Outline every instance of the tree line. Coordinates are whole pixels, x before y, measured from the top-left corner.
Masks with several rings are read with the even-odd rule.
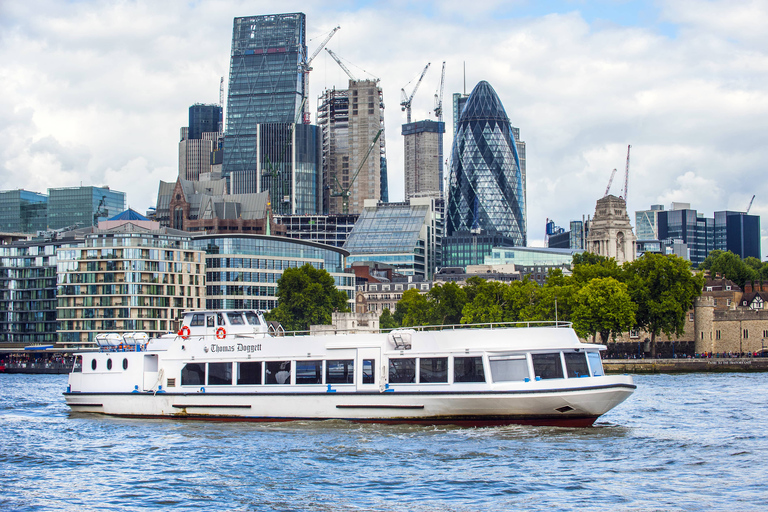
[[[702,291],[705,279],[702,273],[692,273],[690,262],[677,256],[647,253],[634,261],[618,265],[615,260],[588,253],[574,255],[571,275],[566,275],[559,269],[551,270],[543,287],[526,277],[520,281],[505,283],[472,276],[464,287],[453,283],[437,284],[426,294],[422,295],[415,289],[406,290],[393,313],[386,309],[380,317],[380,327],[384,329],[409,326],[504,322],[527,322],[560,320],[572,322],[575,330],[580,337],[598,336],[603,343],[630,329],[644,330],[650,334],[652,357],[656,354],[656,337],[663,333],[669,336],[680,336],[684,331],[686,314]]]

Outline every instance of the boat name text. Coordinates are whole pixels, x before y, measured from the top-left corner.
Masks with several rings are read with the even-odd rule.
[[[210,347],[210,351],[214,353],[235,352],[243,352],[250,353],[260,351],[262,350],[262,345],[260,344],[247,345],[239,343],[235,345],[224,345],[212,344]]]

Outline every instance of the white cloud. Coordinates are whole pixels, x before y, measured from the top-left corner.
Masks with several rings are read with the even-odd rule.
[[[186,124],[188,107],[195,102],[217,102],[219,78],[228,74],[232,19],[237,16],[300,11],[307,13],[310,52],[336,24],[342,27],[329,44],[360,77],[367,71],[380,79],[385,94],[387,144],[392,200],[403,197],[400,91],[429,62],[433,63],[413,101],[414,120],[430,117],[442,61],[446,60],[446,157],[450,156],[452,130],[450,95],[463,90],[463,63],[469,92],[479,80],[489,80],[527,144],[529,240],[542,240],[547,216],[563,226],[594,211],[595,202],[603,193],[612,169],[619,169],[612,191],[622,188],[627,144],[633,144],[628,198],[631,211],[674,200],[686,202],[708,215],[719,209],[745,209],[753,193],[757,195],[751,213],[768,212],[768,189],[761,179],[768,155],[764,139],[768,122],[768,37],[765,33],[768,10],[766,2],[704,2],[683,0],[660,3],[659,18],[631,27],[604,20],[590,24],[579,12],[580,3],[569,3],[567,12],[515,18],[515,9],[528,3],[476,2],[469,18],[464,4],[452,1],[415,4],[404,1],[358,5],[352,2],[211,2],[85,1],[65,4],[51,0],[0,3],[0,138],[0,189],[25,188],[44,192],[47,187],[108,184],[127,193],[132,207],[142,210],[154,203],[158,179],[173,180],[176,174],[179,128]],[[324,52],[315,59],[311,76],[310,107],[325,87],[346,87],[347,77]],[[671,38],[656,30],[659,23],[675,27]]]

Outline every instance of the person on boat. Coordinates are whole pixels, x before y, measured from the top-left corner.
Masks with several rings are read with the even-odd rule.
[[[283,384],[290,383],[290,372],[289,363],[282,363],[280,366],[280,370],[275,374],[275,378],[278,384]]]

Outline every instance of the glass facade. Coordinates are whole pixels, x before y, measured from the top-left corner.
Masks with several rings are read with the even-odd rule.
[[[473,233],[466,231],[458,232],[442,239],[442,267],[461,267],[466,269],[467,265],[475,265],[484,264],[486,257],[490,255],[494,247],[507,246],[513,246],[514,241],[498,233]]]
[[[525,185],[517,147],[510,123],[503,106],[491,85],[483,81],[476,86],[468,99],[461,114],[453,144],[450,181],[450,191],[447,218],[447,234],[478,229],[499,233],[512,239],[515,246],[525,246],[527,242],[525,215]]]
[[[667,211],[657,211],[657,219],[658,239],[663,241],[670,240],[681,240],[687,245],[690,260],[694,268],[704,261],[709,252],[714,249],[714,219],[704,217],[691,209],[678,209]]]
[[[295,123],[304,97],[304,83],[301,64],[306,51],[305,14],[295,13],[238,18],[234,19],[231,53],[223,175],[229,177],[233,172],[257,171],[257,125],[265,123]]]
[[[48,189],[48,229],[54,230],[69,227],[87,227],[97,225],[99,221],[103,221],[125,210],[125,193],[112,190],[106,187],[85,186],[69,188]]]
[[[439,214],[435,210],[434,199],[418,198],[406,203],[380,203],[376,206],[365,206],[344,247],[350,254],[348,263],[363,261],[375,261],[395,266],[396,272],[406,275],[418,275],[430,280],[438,263],[441,228]]]
[[[352,302],[354,289],[354,274],[345,274],[345,258],[347,252],[339,248],[279,237],[252,235],[203,235],[192,238],[193,248],[206,252],[206,309],[249,309],[270,310],[277,306],[277,283],[285,269],[300,267],[307,263],[329,272],[334,279],[337,288],[346,292]]]
[[[219,105],[211,105],[195,104],[189,108],[188,139],[201,139],[203,133],[212,132],[216,133],[221,131],[223,108]]]
[[[18,242],[10,245],[0,245],[0,342],[29,343],[53,343],[57,340],[56,258],[56,246],[50,243]]]
[[[23,190],[0,191],[0,232],[17,233],[34,233],[47,229],[47,195]]]
[[[484,263],[487,265],[505,265],[512,264],[525,267],[534,266],[546,266],[559,267],[565,265],[571,265],[574,254],[584,252],[580,250],[544,248],[518,247],[510,248],[506,247],[494,247],[488,257],[486,257]]]
[[[714,213],[714,248],[725,251],[730,251],[743,258],[750,257],[761,259],[760,216],[750,215],[742,212],[722,211]]]

